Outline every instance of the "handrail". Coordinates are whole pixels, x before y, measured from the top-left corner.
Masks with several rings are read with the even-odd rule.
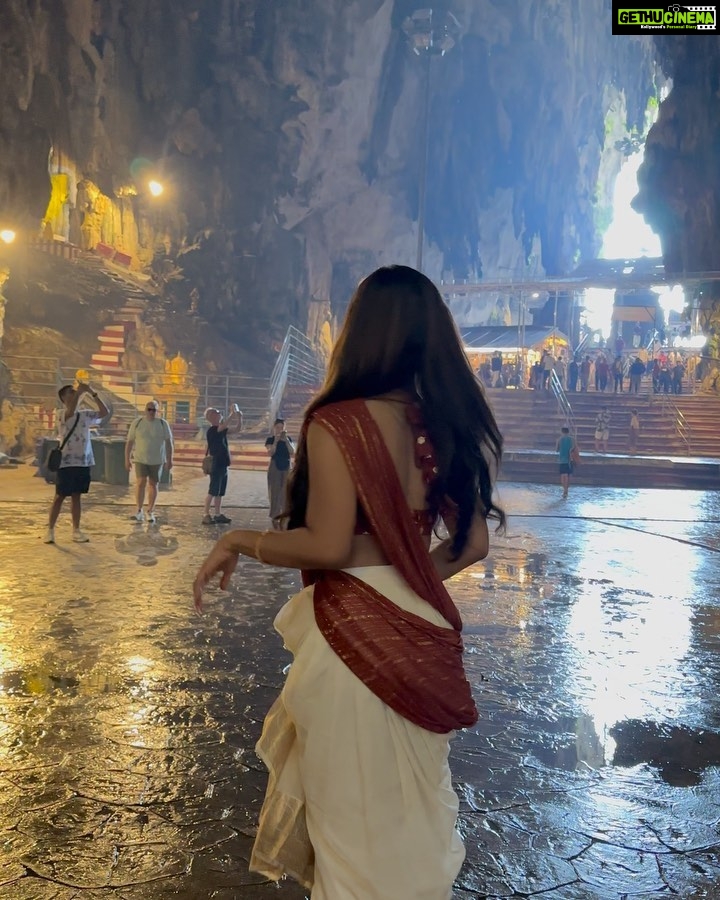
[[[280,404],[284,393],[287,382],[289,364],[290,348],[290,331],[288,330],[284,340],[282,346],[271,375],[270,381],[268,403],[268,425],[270,426],[277,416],[280,408]]]
[[[301,385],[317,385],[324,379],[325,371],[310,340],[298,329],[291,325],[288,329],[271,376],[268,397],[268,418],[270,423],[275,419],[279,412],[285,390],[288,384]]]
[[[663,393],[661,395],[661,412],[666,418],[670,418],[676,432],[685,445],[686,453],[690,454],[692,436],[691,429],[684,415],[672,399],[670,394]]]
[[[556,399],[560,413],[564,416],[567,425],[573,437],[577,437],[577,426],[571,405],[554,368],[550,374],[550,389]]]
[[[573,351],[573,358],[580,354],[589,342],[591,334],[588,330],[582,337],[580,341],[577,345]]]

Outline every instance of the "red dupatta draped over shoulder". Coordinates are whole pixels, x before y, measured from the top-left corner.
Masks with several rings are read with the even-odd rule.
[[[352,671],[380,699],[404,718],[432,732],[443,733],[473,725],[477,720],[477,712],[463,666],[462,624],[460,615],[437,572],[409,508],[392,459],[380,431],[363,399],[327,405],[315,411],[311,418],[330,433],[342,451],[373,534],[388,559],[412,590],[442,615],[451,627],[440,627],[397,606],[373,588],[348,573],[338,570],[302,571],[304,584],[314,583],[314,609],[316,624],[332,649]]]

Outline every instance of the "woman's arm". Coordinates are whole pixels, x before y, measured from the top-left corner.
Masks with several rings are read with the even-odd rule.
[[[200,611],[202,607],[202,591],[217,573],[222,573],[220,587],[227,586],[240,554],[277,566],[306,569],[339,569],[350,556],[354,531],[357,503],[356,490],[343,456],[333,437],[319,425],[313,422],[308,430],[307,447],[309,466],[309,492],[305,526],[289,531],[263,532],[239,529],[228,532],[219,540],[198,573],[194,586],[195,606]]]
[[[451,547],[452,541],[457,529],[456,518],[451,514],[444,514],[443,520],[451,537],[436,545],[431,551],[430,556],[441,579],[445,580],[486,557],[489,551],[489,534],[485,516],[479,510],[473,518],[470,528],[466,545],[458,558],[452,560]]]

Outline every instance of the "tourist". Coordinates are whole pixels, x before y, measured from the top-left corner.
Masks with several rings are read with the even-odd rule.
[[[82,495],[88,493],[91,479],[91,467],[95,465],[90,433],[90,428],[110,413],[109,409],[90,386],[80,382],[77,388],[65,384],[57,393],[64,408],[58,417],[58,434],[60,442],[61,458],[60,466],[56,473],[56,492],[50,511],[44,543],[55,544],[55,526],[65,498],[71,497],[72,540],[77,543],[86,543],[90,539],[80,528],[82,511],[81,504]],[[89,394],[97,405],[97,410],[77,408],[81,398]]]
[[[591,359],[587,353],[580,364],[580,389],[583,393],[588,391],[588,386],[590,382],[591,364]]]
[[[610,371],[610,367],[604,354],[601,354],[596,361],[595,368],[595,387],[596,391],[604,392],[607,388]]]
[[[555,361],[550,352],[545,351],[541,360],[542,366],[542,389],[549,392],[551,386],[552,374],[554,370]]]
[[[487,556],[489,517],[505,522],[491,495],[502,441],[488,403],[471,370],[450,313],[437,289],[423,274],[401,265],[378,269],[358,285],[331,358],[326,383],[307,409],[288,495],[288,530],[261,532],[240,529],[223,535],[200,569],[194,584],[195,605],[201,610],[203,589],[219,573],[226,589],[241,554],[271,565],[302,569],[306,588],[284,606],[274,623],[294,657],[284,689],[266,719],[257,750],[270,769],[270,780],[249,867],[274,880],[289,874],[323,898],[449,898],[465,852],[455,826],[458,809],[448,766],[449,741],[455,730],[472,726],[478,716],[462,663],[461,619],[442,581]],[[432,530],[441,516],[450,535],[430,549]]]
[[[540,360],[537,360],[532,366],[530,370],[530,387],[536,391],[540,391],[542,387],[543,375],[543,367]]]
[[[502,387],[502,369],[503,365],[502,356],[499,351],[495,351],[491,359],[492,387]]]
[[[623,356],[617,355],[614,361],[612,369],[614,384],[614,393],[623,392],[624,368]]]
[[[631,412],[629,428],[629,437],[628,448],[630,453],[633,454],[637,452],[638,440],[640,428],[640,421],[637,409],[633,409]]]
[[[573,357],[568,366],[568,391],[574,393],[577,391],[578,380],[580,373],[580,367],[578,363],[577,357]]]
[[[129,427],[125,447],[125,467],[130,472],[134,462],[136,482],[136,512],[130,517],[136,522],[141,523],[145,521],[143,507],[146,489],[148,496],[147,521],[152,524],[156,522],[155,508],[161,471],[163,465],[170,471],[173,465],[173,439],[170,427],[166,420],[159,415],[159,402],[151,399],[145,406],[145,415],[134,420]]]
[[[660,385],[661,365],[659,359],[657,358],[652,361],[651,375],[652,379],[653,393],[660,393]]]
[[[573,456],[577,454],[577,449],[575,440],[570,434],[569,427],[563,426],[561,429],[561,434],[556,444],[556,450],[558,457],[560,480],[563,491],[562,495],[563,499],[567,499],[569,488],[570,476],[573,471]]]
[[[663,394],[668,394],[672,392],[672,377],[671,373],[666,362],[666,363],[661,363],[658,381],[659,389]]]
[[[210,424],[206,434],[207,448],[207,456],[212,457],[209,475],[209,485],[204,506],[203,525],[230,524],[232,520],[221,512],[221,507],[228,485],[228,471],[231,461],[228,443],[228,435],[240,433],[243,422],[243,415],[236,402],[226,421],[219,409],[210,406],[205,412],[205,418]],[[214,514],[210,515],[212,507]]]
[[[286,493],[292,457],[295,453],[295,448],[292,440],[288,435],[285,429],[285,419],[276,417],[273,427],[273,434],[266,439],[265,446],[270,459],[267,472],[267,477],[269,504],[269,515],[274,529],[279,530],[281,526],[281,517],[286,501]]]
[[[639,394],[642,377],[645,373],[645,365],[638,355],[631,365],[629,370],[630,382],[630,393]]]
[[[682,360],[679,355],[672,369],[672,390],[673,394],[680,395],[682,392],[682,385],[685,374],[685,368]]]
[[[595,448],[597,452],[607,453],[610,429],[610,423],[611,419],[609,410],[607,406],[603,406],[600,412],[597,414],[595,424]]]

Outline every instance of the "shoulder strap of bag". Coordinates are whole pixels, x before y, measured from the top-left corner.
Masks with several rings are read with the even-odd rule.
[[[62,452],[67,442],[71,436],[75,429],[78,423],[80,416],[79,411],[76,415],[75,421],[72,427],[63,440],[58,449]]]

